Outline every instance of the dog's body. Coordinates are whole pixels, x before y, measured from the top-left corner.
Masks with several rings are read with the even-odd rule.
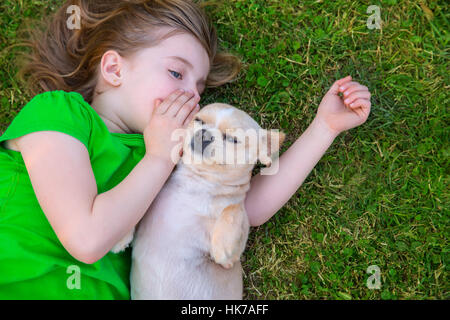
[[[230,203],[242,203],[248,187],[248,183],[225,190],[220,186],[194,175],[184,165],[178,165],[140,223],[133,245],[133,255],[131,275],[131,299],[242,299],[242,272],[239,260],[230,269],[226,269],[212,260],[211,247],[212,231],[220,219],[221,214]],[[220,228],[232,228],[240,234],[232,245],[238,259],[244,249],[249,227],[246,213],[238,208],[234,210],[237,219],[228,225],[216,226]],[[216,189],[220,194],[213,194]]]
[[[284,140],[284,134],[261,129],[258,124],[244,112],[229,105],[216,103],[204,107],[198,114],[195,120],[202,123],[200,131],[192,122],[188,127],[194,138],[188,135],[184,142],[182,158],[140,222],[133,243],[131,282],[131,299],[243,299],[242,268],[239,258],[245,248],[249,230],[249,223],[244,204],[246,193],[249,189],[252,170],[257,160],[267,165],[271,163],[270,156]],[[264,149],[266,158],[260,157],[260,151],[257,146],[241,136],[236,138],[238,129],[264,130],[269,136],[262,139],[262,143],[269,146],[269,151]],[[230,148],[240,148],[245,154],[249,163],[229,164],[230,158],[223,161],[213,153],[207,154],[207,145],[214,145],[218,151],[226,151],[236,159]],[[115,246],[115,252],[124,248],[133,236],[131,235]],[[200,132],[200,150],[194,142]],[[201,157],[201,162],[192,162],[193,157]],[[214,136],[208,135],[210,131],[218,133]],[[209,140],[205,143],[207,134]]]

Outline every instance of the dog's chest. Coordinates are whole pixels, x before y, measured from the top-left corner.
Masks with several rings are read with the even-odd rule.
[[[211,195],[209,186],[201,183],[200,181],[193,179],[180,170],[175,170],[163,187],[151,205],[147,214],[156,223],[161,227],[172,228],[183,228],[192,225],[199,224],[199,220],[207,220],[213,217],[217,209],[217,200]]]
[[[157,212],[164,212],[165,215],[175,215],[179,218],[196,216],[200,217],[213,219],[217,218],[224,208],[232,203],[238,203],[244,199],[245,194],[239,195],[231,195],[227,196],[218,193],[220,186],[211,184],[202,179],[198,179],[181,166],[176,169],[163,187],[155,200],[155,204],[153,214]]]
[[[201,252],[208,251],[210,239],[210,233],[225,207],[231,204],[243,201],[245,194],[229,196],[218,195],[218,187],[214,188],[212,184],[192,176],[192,174],[182,168],[177,168],[169,178],[151,205],[139,226],[137,242],[146,242],[148,246],[158,246],[158,243],[173,244],[179,249],[183,248],[187,251],[183,255],[189,254],[189,252]]]

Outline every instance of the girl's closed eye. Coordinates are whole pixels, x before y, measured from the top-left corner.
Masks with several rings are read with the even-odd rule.
[[[176,71],[170,70],[169,71],[176,79],[180,79],[182,78],[182,74]],[[179,74],[180,78],[177,77]]]

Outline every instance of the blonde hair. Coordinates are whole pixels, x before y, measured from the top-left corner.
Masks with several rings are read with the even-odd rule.
[[[72,0],[64,3],[43,26],[30,32],[23,44],[31,49],[31,53],[22,53],[22,65],[17,76],[25,83],[25,88],[31,95],[54,90],[74,91],[80,93],[88,103],[92,102],[97,80],[97,68],[104,53],[109,50],[115,50],[125,58],[140,49],[153,46],[173,35],[182,32],[192,35],[199,41],[210,57],[210,71],[206,83],[206,88],[217,87],[235,79],[242,67],[241,59],[230,53],[219,51],[216,30],[204,11],[204,7],[212,2],[198,3],[188,0]],[[80,16],[80,28],[71,30],[67,24],[71,5],[78,5]],[[158,27],[167,27],[175,29],[162,36],[157,34]]]

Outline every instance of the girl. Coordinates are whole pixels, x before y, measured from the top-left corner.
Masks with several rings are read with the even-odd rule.
[[[176,165],[171,159],[172,149],[181,144],[170,139],[173,130],[185,128],[199,110],[200,96],[206,87],[216,87],[231,81],[237,76],[241,65],[238,58],[218,50],[215,30],[199,5],[187,0],[115,0],[67,1],[52,18],[44,33],[36,38],[29,63],[21,72],[28,78],[30,90],[36,95],[19,113],[0,139],[0,298],[13,299],[129,299],[130,250],[115,255],[109,250],[139,222]],[[335,82],[320,104],[317,116],[305,132],[280,158],[278,173],[271,176],[255,175],[245,203],[251,225],[256,226],[265,222],[283,206],[297,189],[339,133],[364,123],[370,111],[370,94],[368,89],[347,77]],[[69,28],[67,9],[76,4],[80,14],[80,28]],[[345,102],[338,96],[338,92],[344,93]]]

